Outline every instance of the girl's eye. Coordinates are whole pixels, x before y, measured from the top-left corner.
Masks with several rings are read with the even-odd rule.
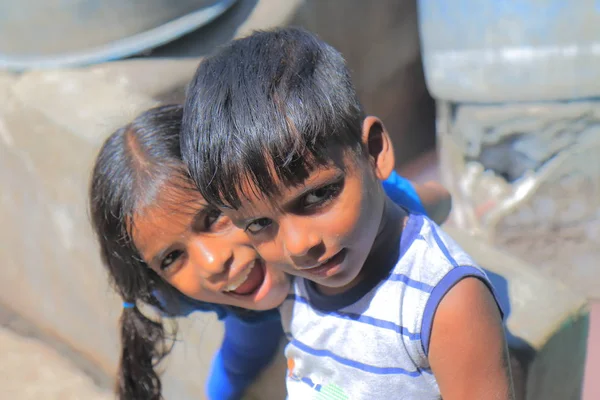
[[[261,218],[254,221],[247,226],[245,230],[251,233],[252,234],[257,234],[272,224],[272,220],[271,220],[267,218]]]
[[[183,253],[183,251],[179,250],[174,250],[165,256],[162,261],[160,267],[162,271],[165,271],[169,269],[175,261],[180,258]]]
[[[330,200],[334,198],[340,193],[343,186],[343,181],[321,187],[309,193],[303,198],[302,205],[305,208],[309,208],[317,206],[325,203]]]

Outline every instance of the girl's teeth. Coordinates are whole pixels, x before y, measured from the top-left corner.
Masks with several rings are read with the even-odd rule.
[[[247,279],[255,265],[254,261],[251,266],[244,271],[242,275],[241,275],[234,281],[225,287],[225,291],[233,291],[235,290],[243,284]]]

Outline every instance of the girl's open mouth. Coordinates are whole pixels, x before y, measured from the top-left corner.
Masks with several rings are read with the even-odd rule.
[[[256,291],[262,284],[265,277],[265,271],[263,263],[259,260],[255,260],[251,266],[234,282],[227,286],[227,291],[239,295],[249,295]]]

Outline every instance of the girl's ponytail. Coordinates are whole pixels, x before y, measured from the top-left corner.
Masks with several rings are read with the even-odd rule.
[[[121,336],[121,356],[118,374],[116,391],[120,400],[135,400],[139,399],[158,400],[162,399],[161,390],[162,386],[160,378],[155,368],[170,351],[172,347],[167,345],[165,329],[162,321],[155,321],[145,316],[135,305],[131,307],[124,307],[120,320]]]
[[[161,390],[162,386],[156,367],[171,350],[170,338],[171,332],[166,332],[162,319],[149,318],[145,313],[145,305],[164,311],[163,304],[158,301],[153,293],[159,293],[163,296],[173,289],[167,284],[143,262],[133,241],[132,233],[135,214],[146,205],[151,203],[163,184],[173,177],[182,175],[183,169],[179,144],[179,136],[182,118],[182,107],[177,105],[159,107],[146,111],[129,124],[116,131],[106,140],[99,153],[93,170],[90,188],[90,211],[92,224],[100,245],[100,254],[114,288],[125,302],[120,322],[122,350],[116,388],[119,400],[162,400]]]

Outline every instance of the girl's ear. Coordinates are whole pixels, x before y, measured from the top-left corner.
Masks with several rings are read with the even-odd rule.
[[[384,180],[388,178],[395,166],[395,159],[393,147],[391,140],[387,131],[381,120],[372,116],[367,116],[363,122],[362,129],[362,140],[368,151],[369,157],[375,169],[375,174],[379,180]]]

